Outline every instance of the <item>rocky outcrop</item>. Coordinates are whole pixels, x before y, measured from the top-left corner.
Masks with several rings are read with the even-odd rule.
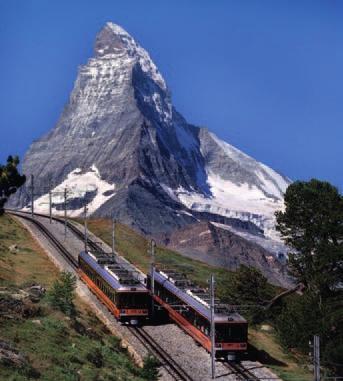
[[[23,368],[27,366],[28,364],[28,360],[26,356],[14,348],[13,346],[6,342],[2,340],[0,340],[0,364],[4,365],[5,366],[10,366],[16,368]]]
[[[32,317],[36,315],[39,311],[39,306],[35,305],[42,297],[45,293],[45,289],[40,285],[33,284],[33,285],[27,287],[22,289],[18,288],[10,288],[4,287],[0,288],[0,319],[18,319]]]
[[[250,242],[227,230],[216,226],[212,223],[203,222],[193,224],[160,237],[160,242],[169,248],[174,249],[194,259],[198,259],[215,266],[223,267],[234,272],[241,264],[259,269],[262,273],[271,282],[279,286],[289,287],[292,283],[283,267],[270,252],[258,245]]]

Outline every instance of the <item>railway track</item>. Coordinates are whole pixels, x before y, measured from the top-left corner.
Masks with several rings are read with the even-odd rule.
[[[194,379],[181,367],[177,363],[156,341],[154,338],[141,327],[132,327],[127,327],[133,335],[145,346],[147,350],[153,354],[160,362],[161,364],[175,380],[188,381],[193,381]]]
[[[32,223],[36,226],[39,230],[52,244],[62,255],[72,267],[75,271],[78,267],[78,263],[77,262],[71,253],[65,248],[64,244],[57,239],[42,223],[29,216],[26,215],[21,212],[10,211],[6,211],[7,213],[12,214],[31,222]]]
[[[262,365],[250,368],[246,368],[242,363],[236,362],[223,362],[222,364],[233,373],[231,374],[234,375],[238,377],[237,380],[242,381],[280,381],[280,378],[277,377],[263,376],[264,375],[258,376],[250,371],[253,369],[258,369]]]
[[[155,339],[142,328],[127,326],[128,330],[139,340],[146,349],[160,361],[161,365],[172,378],[177,381],[195,381],[157,342]],[[7,209],[6,212],[24,219],[34,224],[39,230],[53,245],[63,256],[75,270],[78,268],[78,263],[70,252],[65,248],[64,244],[57,239],[44,225],[36,219],[31,217],[29,212],[16,211]],[[67,226],[76,236],[82,240],[84,240],[84,234],[76,227],[68,221]],[[96,243],[88,238],[87,242],[90,248],[97,251],[106,252]],[[53,217],[54,220],[64,224],[64,221],[58,218]],[[49,218],[49,216],[42,214],[34,214],[44,218]]]
[[[231,371],[232,371],[234,375],[240,377],[236,380],[243,381],[257,381],[264,380],[262,381],[269,379],[264,377],[260,378],[258,377],[249,370],[251,369],[246,369],[241,363],[225,362],[222,364]]]
[[[49,230],[48,229],[44,227],[45,226],[35,219],[31,217],[31,213],[30,212],[20,211],[10,209],[6,209],[6,212],[10,214],[14,214],[25,219],[30,221],[36,223],[36,225],[40,224],[47,231]],[[67,222],[67,226],[75,235],[77,237],[82,241],[84,241],[84,233],[80,231],[77,227],[68,221]],[[99,251],[105,253],[105,252],[100,245],[99,245],[93,241],[88,237],[87,236],[87,240],[88,246],[94,250]],[[53,220],[62,224],[65,224],[64,220],[57,217],[52,217],[52,221]],[[49,216],[44,214],[38,213],[34,213],[36,216],[46,218],[50,218]]]

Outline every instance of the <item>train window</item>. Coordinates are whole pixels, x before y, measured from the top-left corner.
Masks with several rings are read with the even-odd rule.
[[[114,301],[115,301],[115,294],[113,293],[113,289],[100,277],[98,275],[95,270],[88,265],[83,259],[79,258],[80,267],[91,280],[96,284],[98,288],[104,292],[108,297]]]
[[[233,324],[227,323],[229,324],[216,324],[216,342],[243,342],[247,341],[247,324],[239,324],[235,323]]]
[[[126,293],[118,293],[117,295],[117,299],[116,303],[119,309],[120,308],[148,308],[149,304],[149,295],[146,293],[141,293],[130,292]]]

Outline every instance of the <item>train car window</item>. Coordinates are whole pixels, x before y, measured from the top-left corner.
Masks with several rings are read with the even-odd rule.
[[[243,342],[247,341],[247,324],[239,324],[235,323],[233,324],[228,323],[226,324],[216,324],[216,342]]]
[[[178,310],[179,313],[188,321],[195,326],[200,330],[206,335],[208,336],[210,331],[209,322],[203,316],[199,314],[193,309],[189,306],[187,306],[184,302],[171,292],[163,287],[157,282],[155,282],[155,292],[160,298],[171,306]],[[180,306],[184,306],[181,309]]]
[[[141,308],[143,309],[148,308],[149,304],[149,295],[146,293],[142,293],[129,292],[125,293],[118,293],[117,296],[117,300],[116,305],[117,303],[118,308]]]
[[[95,270],[86,263],[83,259],[79,258],[80,267],[89,278],[96,284],[99,289],[103,291],[105,295],[109,297],[113,302],[117,304],[115,291],[104,279],[99,276]]]

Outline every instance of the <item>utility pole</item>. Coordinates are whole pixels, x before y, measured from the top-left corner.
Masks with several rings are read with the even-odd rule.
[[[316,381],[320,381],[320,340],[319,335],[314,335],[313,350],[314,348],[314,380]]]
[[[152,312],[151,310],[152,315],[152,319],[154,319],[155,311],[154,303],[155,287],[155,248],[156,244],[154,240],[152,238],[151,240],[151,244],[150,248],[151,256],[151,291],[152,299],[151,297],[152,303]]]
[[[31,174],[31,216],[33,219],[34,215],[34,176],[35,175]]]
[[[64,191],[64,228],[65,226],[64,233],[64,238],[66,241],[67,231],[67,188],[65,188]]]
[[[115,253],[115,227],[116,221],[113,217],[112,222],[112,255],[116,254]]]
[[[52,222],[52,193],[50,188],[49,193],[49,219],[51,225]]]
[[[215,311],[215,302],[214,298],[215,292],[215,281],[214,276],[215,275],[211,274],[210,283],[210,310],[211,314],[210,315],[211,319],[210,323],[211,323],[210,329],[211,341],[211,367],[212,379],[215,379],[215,357],[216,353],[215,346],[215,321],[214,317]]]
[[[87,245],[88,237],[87,220],[87,206],[85,203],[84,208],[84,247],[86,253],[87,251]]]
[[[49,221],[51,225],[52,222],[52,198],[51,181],[51,177],[49,177]]]

